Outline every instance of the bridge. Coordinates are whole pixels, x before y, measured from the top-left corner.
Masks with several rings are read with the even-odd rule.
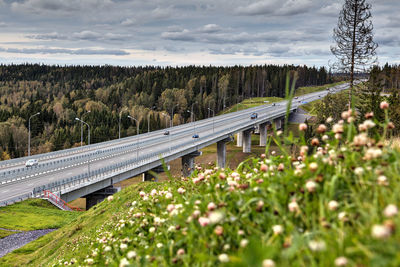
[[[275,124],[277,129],[281,128],[286,112],[287,100],[209,118],[185,124],[166,129],[86,146],[9,160],[0,162],[0,206],[8,205],[28,198],[43,197],[45,192],[51,191],[66,202],[82,197],[86,198],[87,207],[94,205],[106,196],[113,193],[112,185],[129,178],[142,174],[144,182],[154,179],[152,173],[163,172],[163,162],[167,163],[175,159],[181,158],[183,175],[189,176],[194,167],[194,159],[201,154],[200,149],[217,142],[217,166],[225,168],[226,152],[226,143],[233,140],[233,135],[237,133],[237,145],[243,147],[243,152],[247,153],[251,152],[251,134],[256,127],[260,134],[260,146],[266,146],[268,124]],[[348,88],[348,84],[343,84],[329,89],[297,97],[292,102],[290,112],[295,112],[299,106],[323,97],[329,93],[334,93]],[[38,159],[39,163],[36,167],[25,168],[25,163],[27,159]],[[257,113],[257,118],[251,118],[252,113]],[[199,138],[192,138],[197,134]],[[167,129],[169,134],[164,134]]]

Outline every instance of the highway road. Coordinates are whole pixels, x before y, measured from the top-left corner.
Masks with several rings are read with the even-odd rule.
[[[274,104],[269,104],[214,117],[161,130],[97,144],[76,149],[63,155],[56,155],[53,157],[47,157],[44,153],[40,156],[45,159],[39,161],[42,164],[79,155],[86,155],[91,154],[90,159],[88,164],[88,157],[81,161],[67,162],[61,168],[54,168],[48,167],[38,168],[36,173],[32,173],[31,176],[19,181],[0,184],[0,202],[5,201],[30,192],[36,187],[59,180],[64,179],[88,172],[89,164],[91,171],[139,157],[148,154],[155,153],[164,149],[168,149],[172,146],[177,146],[186,144],[192,141],[194,146],[202,147],[202,136],[211,135],[221,130],[232,129],[232,135],[245,122],[251,121],[256,125],[267,120],[272,117],[284,114],[286,110],[287,101],[281,101]],[[301,96],[293,100],[292,106],[296,107],[301,105],[305,102],[309,102],[321,98],[330,91],[326,90]],[[24,168],[26,158],[22,158],[21,160],[15,161],[7,167],[3,163],[1,171],[6,171],[18,168]],[[349,85],[342,85],[331,89],[331,93],[345,89]],[[251,120],[250,117],[253,112],[259,113],[257,120]],[[196,139],[192,137],[194,133],[198,134],[200,138]],[[165,130],[169,131],[170,135],[164,135]]]

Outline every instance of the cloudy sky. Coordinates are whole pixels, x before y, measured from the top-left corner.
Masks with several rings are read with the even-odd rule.
[[[329,60],[333,60],[329,49],[332,44],[332,30],[336,25],[339,12],[344,0],[0,0],[0,64],[32,62],[49,64],[134,65],[216,65],[285,64],[328,65]],[[372,6],[373,21],[375,28],[375,40],[379,45],[378,55],[380,64],[389,63],[400,63],[400,0],[367,0]]]

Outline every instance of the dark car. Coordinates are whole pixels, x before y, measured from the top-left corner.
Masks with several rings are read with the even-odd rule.
[[[191,137],[194,138],[199,138],[199,135],[197,134],[195,134]]]
[[[257,113],[252,113],[251,115],[251,119],[257,119],[258,115]]]
[[[171,133],[167,130],[162,134],[165,135],[169,135]]]
[[[276,103],[273,103],[272,106],[276,106]]]

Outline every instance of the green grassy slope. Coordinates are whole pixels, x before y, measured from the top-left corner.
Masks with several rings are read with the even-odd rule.
[[[281,151],[282,157],[271,152],[264,157],[250,159],[242,163],[235,171],[198,168],[192,178],[155,183],[143,183],[127,188],[79,217],[73,222],[18,251],[1,259],[0,264],[42,266],[63,265],[67,264],[107,266],[213,266],[218,265],[241,266],[271,266],[271,260],[278,266],[345,266],[400,266],[400,234],[400,217],[398,213],[400,202],[400,153],[388,146],[377,145],[380,138],[373,129],[366,133],[357,133],[357,127],[345,124],[327,127],[335,129],[336,134],[342,131],[346,134],[337,139],[332,131],[317,136],[321,148],[308,146],[309,153],[305,150],[291,154],[285,150]],[[305,145],[301,133],[299,139],[286,139],[287,144]],[[42,247],[35,252],[28,251],[36,246]],[[283,141],[276,135],[278,145]],[[345,143],[347,132],[351,134]]]

